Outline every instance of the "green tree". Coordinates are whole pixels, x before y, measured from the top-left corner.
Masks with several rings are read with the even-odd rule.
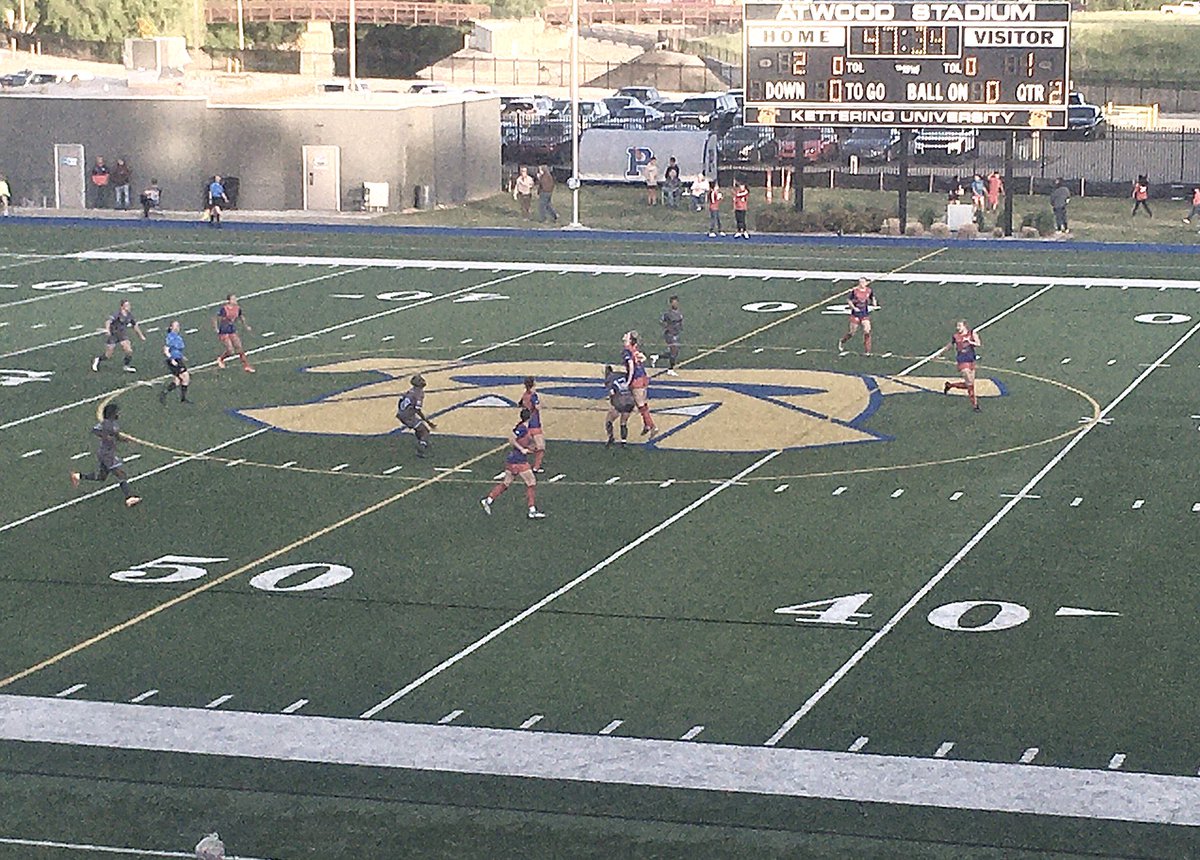
[[[70,38],[96,42],[119,43],[124,39],[148,32],[165,35],[185,35],[191,32],[197,13],[202,14],[202,5],[193,0],[32,0],[29,16],[36,24],[38,30],[52,32]]]

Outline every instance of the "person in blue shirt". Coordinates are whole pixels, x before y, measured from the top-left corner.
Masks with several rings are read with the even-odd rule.
[[[207,208],[210,226],[220,227],[221,215],[221,204],[229,203],[220,175],[215,175],[209,185],[207,195]]]
[[[170,325],[167,332],[163,349],[166,365],[171,375],[170,379],[159,395],[159,400],[161,404],[165,405],[167,395],[178,386],[181,392],[180,399],[181,403],[192,403],[187,397],[187,392],[190,381],[190,376],[186,365],[185,346],[184,341],[180,333],[180,324],[179,320],[173,320]]]

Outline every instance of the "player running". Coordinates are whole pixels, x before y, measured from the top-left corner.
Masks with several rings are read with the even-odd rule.
[[[237,330],[238,322],[244,325],[247,332],[253,331],[245,317],[244,312],[234,294],[228,294],[225,303],[219,307],[213,319],[214,328],[222,345],[223,350],[216,360],[218,367],[224,369],[226,360],[236,354],[240,359],[245,372],[254,374],[255,370],[249,363]]]
[[[101,362],[111,358],[117,345],[124,351],[124,371],[132,373],[137,372],[133,365],[133,352],[128,332],[132,330],[144,343],[146,339],[132,313],[130,300],[122,300],[117,311],[107,319],[105,327],[106,336],[104,352],[92,359],[91,370],[97,373]]]
[[[171,376],[166,385],[159,394],[159,403],[165,405],[167,395],[178,386],[181,392],[180,403],[192,403],[187,397],[187,392],[190,381],[190,375],[186,365],[185,346],[184,341],[180,333],[180,323],[177,319],[170,323],[165,339],[163,350],[166,359],[165,362]]]
[[[625,375],[609,365],[605,369],[605,388],[610,407],[606,416],[605,425],[607,436],[606,448],[614,444],[614,422],[619,416],[621,445],[626,446],[628,435],[628,420],[635,407],[632,391],[625,380]]]
[[[679,306],[679,297],[675,295],[670,297],[668,309],[660,317],[660,322],[668,349],[669,365],[666,373],[670,376],[679,376],[675,369],[679,353],[684,321],[684,315]]]
[[[847,332],[838,340],[838,353],[844,355],[846,343],[854,336],[860,324],[863,330],[865,355],[870,356],[872,352],[872,327],[870,317],[871,311],[879,309],[880,305],[870,285],[870,280],[865,277],[860,277],[856,286],[849,293],[849,324]]]
[[[538,510],[535,503],[536,487],[536,478],[528,459],[532,451],[530,428],[527,423],[532,418],[529,408],[522,408],[520,412],[520,421],[514,426],[510,438],[512,448],[506,456],[505,470],[500,480],[480,503],[486,513],[491,516],[493,503],[512,483],[516,476],[525,484],[529,520],[545,518],[546,514]]]
[[[129,442],[131,438],[120,432],[118,422],[118,406],[116,402],[109,402],[104,407],[102,413],[103,420],[94,426],[91,432],[100,439],[97,451],[99,469],[93,473],[81,474],[75,471],[70,472],[70,479],[73,487],[78,487],[81,480],[104,482],[110,473],[117,478],[127,507],[133,507],[140,502],[141,498],[133,494],[129,487],[123,461],[118,457],[116,449],[117,442]]]
[[[980,411],[975,386],[977,354],[975,349],[981,346],[981,340],[977,333],[968,327],[965,320],[958,320],[950,342],[939,351],[939,355],[951,346],[955,350],[957,367],[962,377],[962,382],[946,382],[943,387],[944,394],[949,394],[951,389],[966,389],[974,411]]]
[[[419,373],[411,378],[411,388],[399,399],[396,417],[404,427],[413,430],[417,440],[416,453],[418,457],[425,457],[429,444],[430,431],[437,426],[423,414],[422,408],[425,393],[426,381]]]
[[[530,412],[530,417],[528,423],[530,434],[530,444],[534,452],[533,471],[537,474],[543,474],[542,462],[545,454],[546,444],[540,416],[540,398],[536,391],[536,380],[532,375],[524,378],[525,391],[520,398],[520,406]]]
[[[625,381],[631,390],[635,404],[642,418],[643,424],[642,435],[654,434],[658,431],[648,407],[648,386],[649,378],[644,367],[645,356],[638,350],[639,336],[637,330],[632,330],[624,334],[622,359],[625,370]]]

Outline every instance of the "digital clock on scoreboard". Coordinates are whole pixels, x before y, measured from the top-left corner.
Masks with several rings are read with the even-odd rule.
[[[915,127],[1065,128],[1067,118],[1070,3],[1063,0],[1022,3],[992,2],[763,2],[747,0],[744,7],[745,121],[753,125],[833,125]]]

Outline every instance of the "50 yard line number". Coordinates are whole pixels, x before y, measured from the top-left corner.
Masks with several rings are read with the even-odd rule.
[[[250,578],[249,585],[261,591],[284,593],[311,591],[333,587],[351,578],[354,572],[350,567],[340,564],[315,562],[285,565],[264,571]],[[210,575],[206,565],[229,561],[226,557],[205,557],[169,554],[110,574],[111,579],[120,582],[142,584],[170,584],[198,580]],[[310,574],[305,578],[284,582],[302,574]],[[316,571],[322,571],[314,576],[310,575]]]

